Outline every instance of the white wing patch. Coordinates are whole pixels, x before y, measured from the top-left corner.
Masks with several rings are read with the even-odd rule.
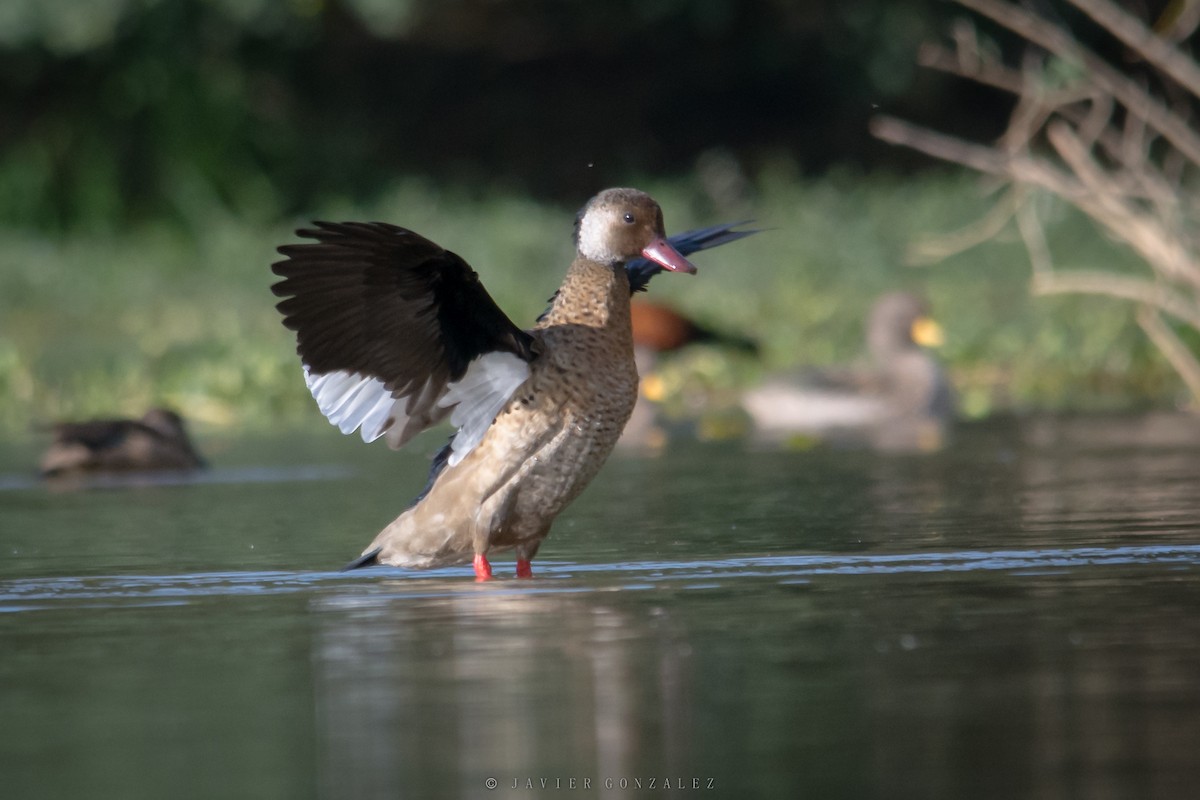
[[[461,380],[448,384],[446,394],[437,402],[440,408],[453,408],[450,419],[452,424],[459,429],[451,445],[452,452],[448,462],[449,467],[458,464],[482,439],[496,417],[516,391],[530,376],[529,363],[510,353],[492,352],[481,356],[472,361]]]
[[[381,381],[355,373],[340,371],[322,374],[313,374],[308,365],[304,365],[305,381],[323,415],[344,434],[350,434],[361,427],[361,437],[366,442],[374,441],[386,432],[385,424],[389,418],[395,418],[399,424],[407,418],[403,411],[403,400],[397,400],[385,387]]]
[[[454,466],[478,445],[495,418],[530,373],[528,363],[511,353],[492,352],[472,360],[462,379],[447,385],[440,398],[431,397],[436,388],[428,381],[413,395],[396,398],[378,379],[347,371],[315,374],[304,364],[305,381],[323,415],[345,435],[360,429],[363,442],[371,442],[387,434],[388,445],[397,449],[418,432],[439,419],[449,410],[451,424],[459,429],[453,440],[449,465]],[[410,410],[417,415],[410,419]]]

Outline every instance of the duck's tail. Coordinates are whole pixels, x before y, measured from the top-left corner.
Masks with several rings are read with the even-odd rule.
[[[383,548],[377,547],[363,554],[342,568],[340,571],[344,572],[379,564],[378,557]]]
[[[667,238],[673,247],[685,256],[695,252],[732,242],[759,232],[758,229],[733,230],[735,228],[749,223],[748,221],[691,230]],[[645,291],[646,286],[652,277],[662,271],[662,267],[644,258],[635,258],[625,265],[630,278],[631,292]]]

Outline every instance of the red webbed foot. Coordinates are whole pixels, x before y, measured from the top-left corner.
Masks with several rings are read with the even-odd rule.
[[[518,558],[516,564],[516,574],[518,578],[532,578],[533,576],[531,562],[530,560],[522,559]]]
[[[477,582],[487,581],[493,578],[492,567],[484,554],[475,554],[473,562],[474,570]]]

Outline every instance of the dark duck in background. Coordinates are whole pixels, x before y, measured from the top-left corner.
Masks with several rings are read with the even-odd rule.
[[[148,410],[140,419],[101,419],[58,423],[53,426],[53,440],[41,458],[39,468],[42,478],[54,479],[80,475],[160,471],[187,471],[203,468],[205,464],[188,437],[183,420],[176,412],[161,407]]]

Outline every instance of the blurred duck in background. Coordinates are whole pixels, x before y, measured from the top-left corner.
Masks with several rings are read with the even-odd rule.
[[[718,331],[703,326],[666,305],[640,300],[632,303],[632,326],[635,350],[650,354],[674,351],[694,343],[710,343],[728,347],[753,355],[758,355],[759,346],[753,339],[736,334]]]
[[[173,411],[161,408],[148,410],[140,420],[120,419],[105,419],[60,423],[52,427],[54,438],[40,461],[40,475],[47,479],[74,475],[168,470],[184,471],[202,468],[206,464],[194,448],[186,432],[183,420]]]
[[[940,363],[923,347],[937,347],[944,341],[941,328],[930,316],[926,299],[912,292],[893,292],[879,297],[869,313],[866,328],[866,345],[872,366],[864,370],[811,370],[792,378],[775,378],[743,394],[743,404],[762,439],[786,440],[796,436],[867,444],[882,450],[908,452],[934,451],[945,445],[948,426],[955,413],[955,397]]]
[[[640,378],[638,399],[633,413],[618,443],[623,449],[655,451],[664,446],[668,438],[665,428],[661,425],[657,405],[664,398],[663,382],[656,371],[660,354],[677,351],[693,344],[712,344],[754,356],[759,354],[758,342],[739,334],[720,331],[704,326],[666,305],[638,300],[631,304],[631,313],[635,360]]]

